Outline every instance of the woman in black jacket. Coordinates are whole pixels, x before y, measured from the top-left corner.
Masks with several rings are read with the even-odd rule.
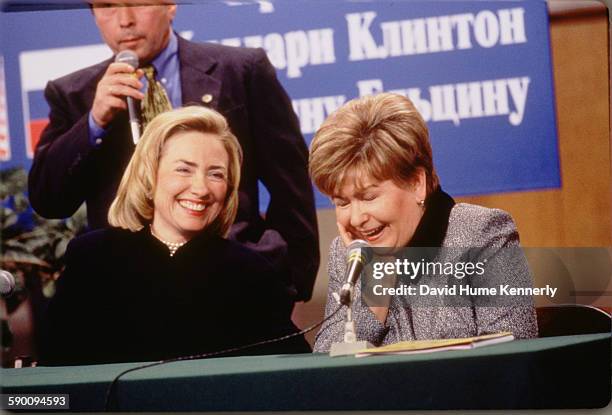
[[[65,271],[58,281],[57,293],[49,305],[40,364],[63,365],[158,360],[222,350],[288,334],[297,331],[290,319],[291,305],[286,299],[283,283],[286,271],[275,269],[259,254],[225,238],[236,215],[240,174],[241,150],[225,119],[215,111],[200,107],[188,107],[159,115],[147,127],[124,174],[116,197],[109,211],[109,222],[113,227],[84,235],[72,241],[67,250]],[[286,341],[244,350],[241,354],[293,353],[310,351],[302,335]]]

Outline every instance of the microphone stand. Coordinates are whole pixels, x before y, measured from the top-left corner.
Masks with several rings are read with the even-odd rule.
[[[346,320],[344,324],[344,333],[343,342],[337,342],[332,344],[329,355],[332,357],[348,355],[354,355],[359,351],[370,348],[375,348],[369,341],[358,341],[357,338],[355,324],[352,318],[353,287],[350,286],[348,296],[344,295],[341,302],[341,296],[334,292],[334,298],[339,302],[347,306]]]

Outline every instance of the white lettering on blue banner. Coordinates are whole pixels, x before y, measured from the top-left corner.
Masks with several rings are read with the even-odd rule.
[[[356,61],[430,53],[434,53],[473,48],[475,44],[487,49],[499,45],[509,45],[527,42],[523,8],[519,8],[503,9],[497,11],[483,10],[474,14],[468,13],[375,23],[377,13],[373,11],[350,13],[345,16],[347,23],[349,42],[349,61]],[[379,44],[376,40],[377,34],[382,40]]]

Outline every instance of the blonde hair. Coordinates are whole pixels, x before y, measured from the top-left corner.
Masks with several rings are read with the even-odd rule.
[[[312,180],[321,191],[328,195],[336,195],[350,173],[359,173],[358,179],[366,175],[381,181],[391,180],[400,185],[412,184],[420,168],[426,173],[426,190],[428,196],[438,187],[439,181],[433,165],[432,154],[428,130],[424,120],[409,99],[400,95],[389,93],[384,93],[351,100],[328,117],[317,131],[312,141],[309,159],[309,170]]]
[[[228,187],[224,206],[219,215],[210,226],[211,231],[222,236],[226,236],[235,218],[238,207],[238,191],[242,158],[242,151],[237,139],[231,131],[225,118],[217,112],[209,108],[190,106],[160,114],[151,121],[146,128],[124,173],[115,198],[108,213],[108,221],[112,226],[137,231],[152,221],[154,210],[153,197],[157,180],[158,168],[164,145],[170,138],[179,133],[192,131],[217,135],[228,154]]]

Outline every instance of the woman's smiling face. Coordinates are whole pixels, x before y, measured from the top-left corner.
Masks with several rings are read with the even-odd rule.
[[[349,177],[340,188],[337,194],[332,197],[335,206],[337,222],[345,244],[355,239],[363,239],[373,246],[395,248],[404,247],[410,242],[423,215],[424,209],[418,204],[426,197],[425,173],[420,170],[413,183],[400,186],[391,180],[379,181],[370,177],[355,180]]]
[[[228,187],[228,166],[229,160],[227,152],[218,136],[194,131],[188,131],[174,135],[165,142],[159,164],[154,195],[153,231],[162,238],[174,242],[188,240],[211,224],[218,216],[225,204]]]

